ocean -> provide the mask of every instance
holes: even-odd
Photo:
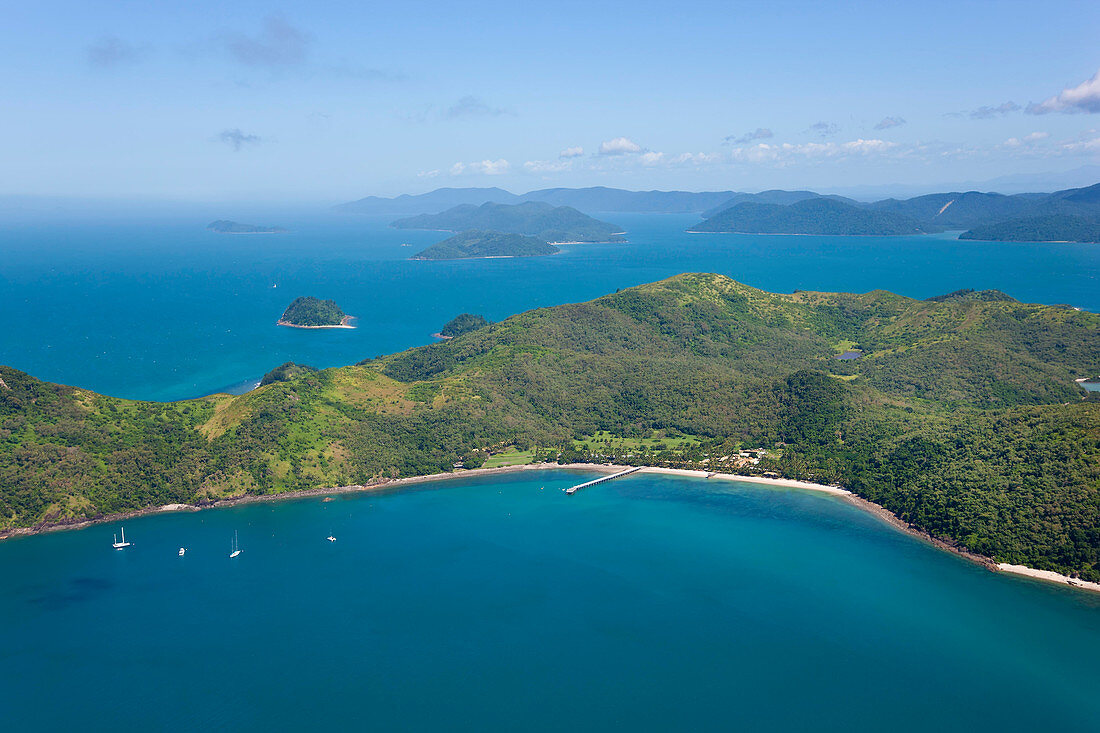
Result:
[[[0,542],[0,707],[9,730],[282,730],[301,729],[602,731],[607,730],[943,730],[1098,730],[1095,694],[1100,682],[1100,597],[988,571],[902,533],[836,497],[803,491],[641,473],[566,496],[561,490],[594,474],[548,470],[452,480],[386,494],[339,495],[136,518],[125,522],[128,550],[111,549],[116,524]],[[243,554],[228,558],[235,531]]]
[[[437,262],[409,261],[408,256],[447,236],[438,232],[398,231],[387,226],[392,217],[361,217],[323,212],[257,211],[83,218],[0,220],[0,289],[3,317],[0,362],[44,379],[134,399],[178,400],[221,391],[247,389],[272,368],[288,360],[328,368],[430,342],[432,334],[457,313],[473,311],[496,321],[528,309],[584,300],[688,271],[721,273],[755,287],[784,293],[797,289],[861,292],[882,288],[919,299],[964,288],[1002,290],[1022,301],[1065,304],[1100,312],[1100,246],[960,242],[951,234],[905,237],[842,237],[685,234],[695,216],[620,214],[602,215],[627,230],[629,244],[573,245],[550,257]],[[274,325],[286,306],[300,294],[333,299],[359,321],[356,330],[298,330]],[[285,226],[289,234],[229,235],[206,231],[205,223],[218,216],[253,223]]]
[[[899,532],[835,496],[643,473],[565,496],[560,490],[592,474],[551,470],[459,479],[398,491],[251,504],[194,513],[161,514],[126,521],[127,550],[110,548],[117,524],[0,541],[0,720],[9,729],[140,730],[370,728],[382,730],[1099,730],[1100,596],[991,572]],[[952,235],[876,238],[687,235],[691,216],[608,214],[628,232],[628,245],[575,245],[546,258],[416,263],[407,257],[446,235],[392,230],[387,219],[260,209],[0,221],[0,362],[44,378],[122,397],[168,401],[247,387],[285,360],[330,367],[425,343],[451,316],[470,311],[497,320],[526,309],[579,301],[686,271],[719,272],[764,290],[890,291],[921,298],[965,288],[1002,290],[1021,300],[1100,310],[1100,246],[958,242]],[[357,330],[296,330],[274,325],[283,308],[299,294],[334,299],[359,321]],[[204,231],[215,217],[288,227],[288,234],[229,236]],[[244,553],[227,557],[235,531]]]

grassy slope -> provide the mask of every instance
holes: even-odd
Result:
[[[919,526],[997,559],[1100,576],[1100,403],[1084,401],[1072,378],[1100,371],[1100,316],[1066,309],[963,297],[943,302],[916,301],[880,291],[859,295],[808,293],[775,296],[714,275],[684,275],[584,303],[530,311],[443,343],[270,385],[240,397],[220,396],[167,405],[122,401],[40,381],[0,366],[0,485],[0,526],[12,526],[248,492],[267,493],[445,470],[456,460],[476,461],[476,448],[556,446],[575,452],[578,437],[610,434],[635,447],[652,429],[694,438],[675,444],[685,462],[740,442],[762,445],[786,444],[781,460],[762,467],[796,477],[838,480]],[[867,354],[859,361],[837,362],[831,356],[854,344]]]

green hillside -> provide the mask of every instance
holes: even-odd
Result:
[[[692,232],[727,232],[765,234],[864,235],[893,235],[916,234],[939,230],[934,227],[919,224],[916,220],[897,213],[874,210],[827,198],[808,198],[788,205],[747,202],[737,204],[692,227]]]
[[[442,337],[453,338],[488,326],[492,323],[482,315],[467,313],[462,313],[455,317],[442,327],[439,333]]]
[[[567,206],[556,207],[540,202],[526,202],[517,205],[486,203],[480,206],[460,205],[438,214],[425,214],[395,221],[392,226],[401,229],[422,229],[452,231],[477,230],[503,232],[537,237],[545,242],[609,242],[624,241],[619,234],[621,227],[595,219]]]
[[[310,327],[332,326],[341,324],[346,315],[340,307],[331,299],[324,300],[309,296],[303,296],[295,299],[287,308],[277,322],[281,325],[288,325]]]
[[[416,260],[444,260],[491,257],[521,257],[550,255],[558,252],[558,248],[537,237],[509,233],[475,230],[461,232],[418,253],[410,258]]]
[[[961,234],[959,238],[965,240],[1042,242],[1067,242],[1100,243],[1100,218],[1089,218],[1071,215],[1050,215],[1044,216],[1023,217],[977,227]]]
[[[534,451],[538,458],[623,461],[728,470],[739,448],[766,447],[767,456],[751,470],[842,484],[941,538],[1003,561],[1100,578],[1100,405],[1072,380],[1100,372],[1100,316],[1067,308],[1022,304],[996,293],[956,293],[943,300],[918,301],[880,291],[860,295],[815,293],[769,294],[716,275],[689,274],[623,291],[585,303],[533,310],[450,340],[341,368],[311,372],[235,397],[223,395],[167,404],[125,401],[42,381],[0,366],[0,526],[8,528],[94,516],[170,502],[200,502],[245,493],[266,494],[450,470],[456,460],[475,467],[493,453]],[[837,362],[832,356],[852,347],[864,352],[859,360]]]

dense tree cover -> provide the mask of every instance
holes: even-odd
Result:
[[[486,203],[480,206],[460,205],[437,214],[425,214],[395,221],[392,226],[403,229],[423,229],[453,231],[478,230],[518,234],[537,237],[544,242],[605,242],[624,241],[620,235],[621,227],[592,218],[568,206],[555,207],[545,203],[532,201],[513,205],[508,204]]]
[[[739,193],[721,206],[703,213],[705,221],[693,227],[691,231],[793,234],[910,234],[956,229],[968,230],[959,238],[992,241],[1055,241],[1100,242],[1100,183],[1092,186],[1043,194],[1020,194],[1009,196],[995,193],[967,192],[935,193],[903,200],[889,199],[865,204],[844,198],[824,196],[808,191],[771,191],[753,195]]]
[[[477,230],[468,230],[459,233],[416,254],[410,259],[419,260],[444,260],[493,257],[519,257],[552,255],[558,252],[558,248],[537,237],[511,233]]]
[[[457,316],[443,326],[439,333],[442,336],[452,338],[483,328],[492,324],[483,316],[478,314],[462,313]]]
[[[1001,559],[1100,579],[1100,398],[1084,399],[1073,379],[1100,372],[1100,315],[965,293],[940,301],[918,301],[879,291],[860,295],[815,293],[769,294],[714,275],[684,275],[583,303],[530,311],[453,339],[346,367],[302,374],[238,397],[218,396],[167,405],[124,401],[42,382],[0,366],[0,523],[12,527],[174,501],[196,502],[248,492],[267,493],[450,470],[455,463],[476,466],[489,454],[513,446],[548,459],[608,460],[716,469],[734,466],[738,448],[765,447],[769,453],[751,470],[842,484],[944,540]],[[866,356],[850,363],[833,360],[839,344],[858,344]]]
[[[289,305],[280,318],[279,323],[283,325],[310,326],[319,326],[340,325],[346,315],[338,305],[332,299],[322,300],[314,297],[304,296],[297,298]]]
[[[936,302],[944,302],[954,300],[970,299],[992,301],[1015,301],[1015,299],[1003,292],[995,289],[979,291],[968,288],[955,291],[942,295],[926,298],[927,301]]]
[[[1043,216],[1022,217],[976,227],[961,234],[958,238],[966,240],[1048,242],[1058,241],[1092,243],[1100,243],[1100,217],[1095,218],[1062,214],[1052,214]]]
[[[285,363],[273,369],[264,375],[260,382],[260,386],[264,386],[276,382],[283,382],[298,378],[308,373],[312,373],[318,371],[315,367],[299,364],[292,362],[285,362]]]
[[[893,212],[872,209],[824,197],[806,199],[787,205],[760,203],[748,201],[737,204],[692,227],[693,232],[726,232],[774,234],[860,235],[893,235],[916,234],[942,230],[937,227],[921,223],[910,217]]]

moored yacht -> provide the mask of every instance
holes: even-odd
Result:
[[[124,527],[121,530],[122,539],[120,542],[117,535],[114,536],[114,540],[112,546],[116,549],[123,549],[132,545],[125,540]]]

